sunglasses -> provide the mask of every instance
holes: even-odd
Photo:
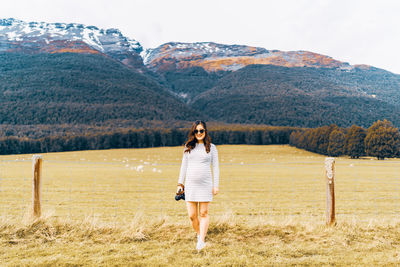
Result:
[[[198,130],[197,129],[193,131],[195,132],[193,133],[197,134],[199,131],[201,134],[204,133],[205,130],[204,129]]]

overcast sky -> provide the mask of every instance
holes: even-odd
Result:
[[[278,0],[274,1],[264,0],[122,0],[59,0],[13,0],[11,1],[2,1],[0,8],[0,18],[14,18],[26,21],[71,22],[92,25],[102,28],[119,28],[123,34],[140,42],[144,48],[153,48],[170,41],[191,42],[209,41],[226,44],[242,44],[286,51],[305,50],[323,54],[351,64],[366,64],[385,69],[400,74],[400,15],[400,0]]]

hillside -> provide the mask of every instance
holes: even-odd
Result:
[[[54,54],[44,53],[30,55],[19,53],[0,53],[0,117],[0,123],[20,125],[33,124],[77,124],[143,126],[148,122],[157,122],[165,124],[183,120],[194,120],[201,116],[198,110],[192,110],[150,78],[134,71],[120,63],[101,54],[58,53]]]
[[[309,127],[315,127],[334,123],[344,127],[356,124],[368,127],[376,120],[385,118],[400,126],[400,118],[397,114],[400,107],[400,76],[384,70],[365,65],[353,65],[333,59],[331,57],[306,51],[283,51],[240,45],[225,45],[208,42],[198,43],[178,43],[170,42],[153,49],[147,50],[144,59],[145,66],[159,74],[165,81],[164,85],[174,92],[192,107],[199,107],[207,114],[215,119],[229,123],[249,123]]]
[[[268,65],[251,65],[234,72],[230,73],[221,78],[212,88],[201,93],[192,100],[191,105],[199,107],[215,119],[233,123],[248,123],[313,127],[335,123],[343,127],[350,126],[356,124],[368,127],[376,120],[385,118],[392,121],[395,125],[400,125],[399,107],[396,103],[400,98],[398,77],[392,78],[393,87],[384,87],[390,83],[384,80],[380,81],[370,73],[357,70],[353,72],[345,72],[335,69],[319,68],[291,68]],[[369,75],[373,78],[365,79]],[[354,83],[358,79],[360,83]]]

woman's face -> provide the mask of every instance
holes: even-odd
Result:
[[[205,130],[202,124],[200,124],[196,126],[195,135],[195,136],[199,141],[204,139],[205,135]],[[197,129],[197,134],[196,132]]]

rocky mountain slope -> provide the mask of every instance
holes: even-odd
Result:
[[[306,51],[290,51],[268,50],[264,48],[240,45],[224,45],[211,42],[191,43],[180,43],[170,42],[153,49],[146,50],[144,57],[144,63],[151,69],[157,71],[167,71],[183,69],[194,67],[201,67],[209,72],[221,70],[226,71],[235,71],[248,65],[259,64],[266,64],[289,67],[305,67],[328,68],[336,68],[344,70],[350,70],[356,67],[344,62],[336,60],[328,56]],[[368,69],[368,66],[363,67]]]
[[[125,36],[117,29],[101,29],[94,26],[86,26],[82,24],[72,23],[27,22],[10,18],[11,19],[0,19],[0,52],[11,52],[36,53],[46,52],[49,53],[64,53],[62,52],[104,54],[118,60],[127,65],[138,69],[144,65],[140,54],[143,49],[139,42]]]

